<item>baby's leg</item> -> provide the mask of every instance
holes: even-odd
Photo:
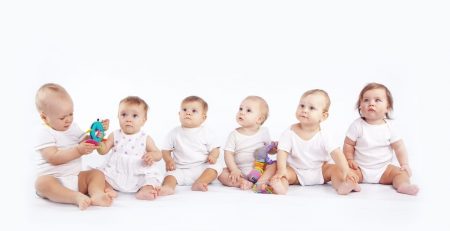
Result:
[[[213,169],[210,168],[206,168],[201,175],[193,184],[191,188],[194,191],[207,191],[208,189],[207,185],[213,181],[213,180],[217,178],[217,171]]]
[[[299,184],[299,183],[296,172],[289,166],[287,166],[287,176],[280,179],[276,179],[272,178],[270,181],[270,185],[272,186],[273,190],[274,193],[277,194],[283,195],[287,193],[289,186],[289,185],[294,184]]]
[[[52,201],[60,203],[66,203],[78,205],[80,210],[84,210],[91,205],[91,199],[87,196],[82,193],[75,191],[70,190],[62,185],[59,180],[54,177],[46,175],[48,176],[41,176],[37,179],[35,183],[35,187],[37,192],[41,197],[46,198]]]
[[[152,185],[146,185],[141,188],[140,189],[136,194],[136,198],[142,200],[155,200],[158,194],[157,188],[156,190]]]
[[[274,163],[275,164],[267,165],[262,175],[258,180],[253,188],[255,192],[262,192],[267,191],[266,188],[268,187],[269,181],[275,174],[276,172],[276,164]],[[271,190],[272,189],[268,190],[271,191]]]
[[[164,196],[174,194],[177,181],[175,177],[171,175],[169,175],[165,177],[161,187],[158,192],[159,197],[160,196]]]
[[[231,187],[239,187],[240,185],[240,180],[236,181],[232,181],[230,177],[230,172],[228,168],[224,168],[221,174],[219,175],[218,179],[223,185]]]
[[[84,171],[80,172],[79,177],[78,175],[79,181],[79,188],[80,192],[87,194],[91,197],[92,205],[102,206],[106,207],[112,205],[113,197],[109,194],[105,192],[105,180],[104,175],[100,170],[92,169],[94,170]]]
[[[346,195],[353,191],[359,192],[361,190],[360,187],[357,182],[353,182],[349,179],[344,178],[343,174],[338,167],[334,164],[324,164],[322,167],[322,173],[324,177],[325,183],[331,180],[333,188],[335,189],[338,194],[342,195]],[[351,168],[350,171],[352,171]]]
[[[407,172],[402,170],[398,167],[391,165],[389,165],[383,174],[381,178],[379,183],[382,184],[392,184],[395,189],[400,193],[411,195],[415,195],[417,194],[419,190],[418,186],[414,185],[410,183],[409,176]]]

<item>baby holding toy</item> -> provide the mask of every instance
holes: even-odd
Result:
[[[296,112],[296,116],[299,122],[294,124],[281,135],[278,146],[276,173],[270,180],[270,184],[275,194],[286,194],[288,190],[289,185],[295,184],[299,184],[304,186],[322,184],[331,181],[334,189],[340,194],[348,194],[353,191],[360,191],[357,175],[350,170],[347,162],[343,153],[337,144],[330,137],[326,131],[321,128],[320,123],[328,118],[328,112],[330,104],[330,100],[328,95],[325,91],[318,89],[306,91],[302,96]],[[266,171],[267,174],[261,176],[262,180],[269,178],[270,171]],[[330,157],[334,160],[335,164],[328,163]]]
[[[391,119],[390,114],[393,109],[393,98],[388,88],[382,84],[376,83],[370,83],[365,86],[360,93],[356,106],[360,114],[360,118],[356,119],[350,126],[347,132],[344,145],[344,152],[350,167],[359,176],[359,182],[368,183],[375,183],[393,185],[397,192],[411,195],[415,195],[419,192],[419,187],[410,183],[411,170],[408,164],[408,155],[404,144]],[[401,167],[398,167],[392,164],[394,151]]]
[[[69,94],[62,86],[52,83],[47,83],[40,87],[37,92],[35,100],[37,109],[41,118],[44,123],[39,129],[35,149],[39,154],[38,163],[37,178],[35,182],[36,193],[40,196],[55,202],[73,204],[77,205],[79,209],[83,210],[92,205],[103,206],[109,206],[112,204],[114,195],[109,192],[105,192],[105,179],[103,173],[98,170],[81,171],[81,157],[91,153],[99,146],[86,142],[87,138],[86,134],[74,123],[73,102]],[[108,121],[103,121],[106,128],[110,125]]]
[[[268,117],[269,109],[267,102],[262,97],[256,96],[247,96],[241,103],[238,111],[236,115],[236,121],[240,126],[231,132],[228,137],[224,150],[224,155],[226,166],[223,170],[222,174],[219,176],[219,180],[223,185],[233,187],[238,187],[244,190],[251,189],[253,186],[253,182],[249,181],[248,174],[254,169],[255,158],[254,154],[256,150],[263,147],[271,142],[269,131],[266,127],[261,127]]]
[[[98,153],[105,154],[112,150],[103,167],[100,168],[105,175],[107,183],[107,187],[123,192],[129,192],[136,193],[135,198],[143,200],[154,200],[158,195],[157,190],[161,183],[161,176],[157,168],[153,164],[161,159],[162,155],[160,151],[155,144],[152,138],[143,131],[141,129],[147,120],[148,105],[144,100],[136,96],[128,96],[120,101],[119,105],[118,116],[120,128],[109,135],[106,141],[102,142],[98,149]]]
[[[162,146],[162,153],[165,163],[167,172],[160,190],[158,194],[162,196],[174,194],[176,185],[190,185],[193,191],[208,191],[208,184],[215,180],[222,170],[222,164],[217,162],[220,152],[220,147],[215,137],[208,128],[202,125],[207,118],[208,104],[201,98],[197,96],[189,96],[182,100],[179,114],[179,118],[181,125],[171,130]]]

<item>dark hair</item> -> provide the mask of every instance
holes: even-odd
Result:
[[[368,84],[367,84],[360,92],[358,100],[356,104],[356,108],[358,111],[361,117],[362,117],[362,115],[359,106],[360,108],[360,104],[363,99],[363,96],[367,91],[375,89],[382,89],[385,91],[388,104],[388,109],[393,110],[393,104],[394,104],[392,95],[390,91],[385,85],[378,83],[373,82]],[[387,119],[391,119],[391,117],[388,112],[387,114],[386,112],[386,117]]]

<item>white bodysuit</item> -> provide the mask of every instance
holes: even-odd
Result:
[[[290,128],[282,133],[278,145],[278,149],[288,152],[287,164],[294,169],[301,185],[307,185],[324,184],[324,178],[322,172],[322,168],[323,164],[331,160],[330,154],[340,147],[328,135],[327,133],[322,130],[318,131],[310,140],[304,140],[300,137]]]
[[[252,135],[245,135],[240,133],[236,130],[233,130],[229,135],[226,143],[224,149],[225,151],[229,151],[234,153],[234,157],[236,164],[243,174],[246,175],[253,169],[255,160],[254,153],[256,150],[271,142],[269,131],[266,127],[261,127],[258,132]]]
[[[356,142],[354,157],[354,161],[356,161],[362,172],[364,183],[379,183],[380,180],[388,165],[392,163],[394,153],[391,144],[400,140],[401,138],[397,133],[393,126],[392,121],[385,119],[385,124],[373,125],[369,124],[361,118],[357,118],[350,126],[346,135],[349,139]]]
[[[107,182],[116,190],[123,192],[137,192],[142,187],[146,185],[151,185],[155,187],[160,185],[162,175],[155,165],[147,166],[142,159],[143,155],[147,153],[146,148],[147,135],[145,132],[141,131],[135,134],[130,135],[124,134],[120,129],[115,131],[114,132],[114,145],[111,151],[108,155],[106,162],[100,170],[104,172]]]
[[[75,147],[84,138],[85,134],[78,126],[76,123],[72,123],[68,130],[64,131],[57,131],[44,124],[38,129],[37,140],[35,147],[35,151],[38,152],[37,161],[37,176],[48,175],[56,177],[64,186],[74,191],[78,191],[78,176],[82,166],[81,158],[78,158],[66,163],[58,165],[54,165],[47,162],[40,153],[40,150],[49,147],[55,147],[59,149],[67,149]]]
[[[205,169],[210,168],[216,170],[218,175],[220,175],[223,169],[223,165],[219,160],[214,164],[207,163],[207,159],[210,152],[214,149],[220,147],[213,133],[205,127],[191,128],[185,128],[178,126],[169,133],[161,149],[164,150],[168,150],[172,151],[172,156],[176,165],[176,169],[172,171],[167,172],[167,175],[171,175],[175,177],[178,185],[192,185]]]

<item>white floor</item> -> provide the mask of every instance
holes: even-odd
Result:
[[[431,228],[433,230],[449,230],[450,226],[448,221],[443,219],[446,212],[433,205],[420,194],[415,197],[396,193],[390,186],[374,185],[362,185],[362,191],[345,196],[340,196],[336,194],[330,185],[304,187],[298,186],[291,187],[289,192],[286,196],[256,194],[250,191],[242,191],[238,189],[224,187],[218,184],[212,184],[207,192],[193,192],[187,187],[178,187],[175,195],[165,197],[161,197],[154,201],[137,201],[132,194],[120,194],[111,208],[91,207],[84,211],[79,211],[77,207],[70,205],[57,204],[35,197],[30,200],[30,207],[25,225],[41,230],[92,230],[97,228],[103,230],[123,230],[132,229],[159,230],[281,230],[285,228],[292,230],[328,230],[332,229],[343,230],[423,230]]]

